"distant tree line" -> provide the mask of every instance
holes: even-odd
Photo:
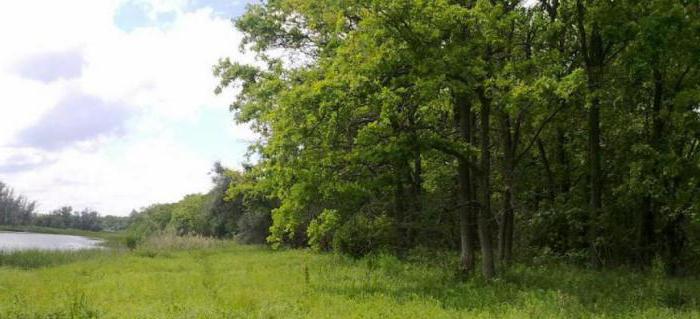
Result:
[[[205,194],[193,194],[185,196],[182,200],[176,203],[162,204],[155,204],[132,213],[130,217],[130,233],[140,238],[156,233],[168,231],[181,235],[198,235],[222,238],[234,238],[244,243],[251,243],[260,244],[265,243],[272,222],[270,213],[277,203],[253,189],[252,175],[224,168],[218,161],[211,171],[213,186],[211,190]]]
[[[30,201],[25,197],[14,193],[14,190],[0,181],[0,225],[22,225],[29,224],[32,220],[36,206],[36,202]]]
[[[101,216],[98,212],[89,209],[75,210],[69,206],[62,207],[45,214],[36,213],[36,202],[28,200],[26,197],[15,194],[14,190],[0,181],[0,225],[17,226],[35,226],[57,228],[65,228],[86,230],[93,231],[117,231],[127,229],[129,222],[129,217],[109,216]]]
[[[35,215],[32,221],[33,225],[37,226],[57,228],[66,228],[87,230],[94,231],[99,231],[103,229],[100,216],[97,212],[86,209],[79,211],[74,211],[72,207],[66,206],[67,207],[62,207],[47,214],[39,214]]]

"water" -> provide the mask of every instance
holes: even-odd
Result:
[[[101,241],[80,236],[64,235],[46,234],[23,232],[0,232],[0,251],[10,251],[35,249],[44,250],[74,250],[95,248],[99,248]]]

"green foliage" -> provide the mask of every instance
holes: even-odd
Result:
[[[131,217],[131,222],[129,228],[129,233],[138,238],[143,238],[155,232],[164,230],[169,224],[172,218],[172,211],[174,207],[174,204],[154,204],[144,209],[140,212],[132,212]]]
[[[0,225],[26,225],[30,223],[34,214],[34,211],[36,207],[36,203],[28,200],[24,197],[20,195],[16,195],[13,189],[1,182],[0,183]]]
[[[387,216],[369,217],[362,215],[355,215],[351,220],[343,224],[336,232],[332,243],[334,250],[355,257],[360,257],[372,252],[383,251],[390,252],[394,252],[399,245],[399,238],[393,220]]]
[[[132,235],[128,235],[125,239],[125,244],[128,249],[133,251],[134,250],[135,250],[138,245],[138,243],[139,239],[136,236]]]
[[[205,199],[204,195],[193,194],[183,197],[185,198],[176,204],[172,211],[171,219],[168,226],[173,228],[177,234],[181,235],[201,233],[204,231],[205,225],[203,213]]]
[[[274,208],[275,202],[256,190],[251,181],[254,177],[252,172],[243,173],[226,169],[220,163],[215,163],[212,173],[213,188],[207,193],[187,195],[177,203],[165,204],[155,204],[140,211],[132,213],[129,229],[130,236],[136,238],[140,241],[146,241],[149,236],[167,233],[171,233],[181,236],[189,235],[222,238],[235,238],[244,243],[252,243],[259,244],[263,243],[268,235],[271,222],[271,212]]]
[[[280,202],[273,207],[269,241],[274,247],[310,245],[321,251],[337,240],[339,249],[358,256],[383,246],[369,228],[380,228],[401,250],[419,246],[454,248],[468,241],[484,250],[511,251],[528,260],[545,251],[577,263],[596,265],[636,264],[646,269],[655,255],[662,256],[672,273],[691,272],[697,259],[700,164],[700,138],[698,50],[698,12],[695,4],[668,0],[638,1],[539,1],[529,6],[519,1],[339,1],[277,0],[254,5],[235,23],[245,36],[243,48],[255,52],[264,64],[246,65],[223,59],[213,70],[220,81],[217,94],[230,87],[241,88],[231,108],[239,122],[249,123],[261,138],[252,148],[260,158],[246,187]],[[499,243],[496,250],[468,235],[459,222],[464,216],[481,217],[478,228]],[[299,58],[304,63],[290,63],[272,56],[278,50]],[[501,252],[500,257],[505,265],[511,259]]]
[[[86,209],[82,211],[74,211],[72,207],[66,206],[53,211],[48,214],[35,216],[33,220],[32,224],[42,227],[61,228],[68,228],[92,231],[99,231],[103,229],[103,225],[107,217],[100,217],[98,212]],[[109,220],[121,219],[113,216],[109,216]]]
[[[340,221],[340,216],[336,210],[326,210],[328,209],[322,211],[320,215],[310,223],[307,232],[309,236],[309,245],[314,249],[318,251],[325,251],[330,250],[333,236],[335,232],[341,224]]]
[[[238,231],[234,237],[238,242],[246,244],[265,244],[267,239],[272,222],[270,212],[269,210],[251,210],[246,212],[238,219],[237,223]]]

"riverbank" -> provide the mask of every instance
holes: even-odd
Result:
[[[487,285],[478,279],[461,280],[451,264],[441,265],[419,257],[405,262],[389,256],[355,260],[329,254],[318,254],[301,250],[273,251],[265,247],[242,246],[226,241],[207,242],[202,247],[161,244],[158,249],[142,247],[132,252],[124,250],[96,251],[86,258],[33,268],[0,267],[0,318],[124,318],[127,313],[129,318],[429,318],[501,317],[508,318],[600,317],[659,318],[664,317],[699,318],[700,281],[696,279],[669,279],[658,276],[617,271],[596,272],[563,265],[514,266],[501,278]]]
[[[108,249],[56,250],[47,250],[37,249],[0,251],[0,267],[8,267],[25,270],[46,267],[51,267],[95,258],[102,255],[113,256],[123,253],[124,247],[124,240],[125,234],[121,233],[94,232],[81,230],[69,229],[61,229],[30,226],[0,226],[0,232],[12,232],[78,236],[94,240],[99,240],[98,245]]]

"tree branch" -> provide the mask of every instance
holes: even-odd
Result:
[[[515,158],[514,162],[515,166],[522,158],[532,147],[538,138],[540,134],[546,125],[564,108],[565,104],[563,102],[559,107],[546,118],[540,125],[532,139],[529,142],[526,148],[519,154]]]

